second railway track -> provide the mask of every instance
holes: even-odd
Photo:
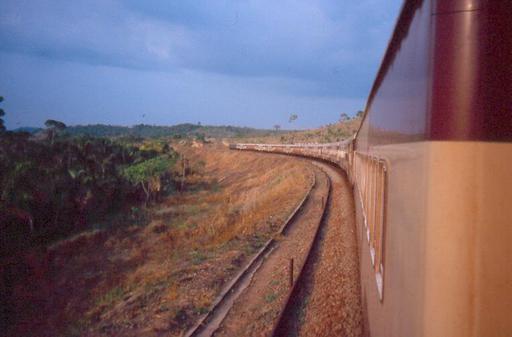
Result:
[[[319,230],[326,213],[326,209],[330,195],[331,184],[329,176],[315,166],[314,171],[314,179],[308,192],[302,201],[283,226],[278,237],[270,240],[223,291],[208,313],[188,332],[185,336],[230,336],[271,335],[274,327],[281,319],[280,314],[286,306],[296,284],[302,280],[302,271],[318,238]],[[292,258],[295,264],[294,286],[290,289],[289,278],[289,263]]]

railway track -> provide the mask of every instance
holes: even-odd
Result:
[[[267,243],[222,292],[208,313],[188,332],[185,336],[214,336],[218,337],[235,336],[298,336],[337,335],[360,336],[362,329],[360,294],[358,279],[357,248],[354,230],[353,216],[353,205],[344,201],[351,200],[347,181],[332,166],[314,160],[315,170],[314,178],[306,195],[281,228],[282,239],[271,239]],[[273,304],[274,309],[261,309],[269,306],[265,292],[265,286],[276,281],[276,270],[281,271],[277,278],[285,277],[289,256],[296,257],[297,271],[291,285],[286,286]],[[340,211],[340,201],[352,211]],[[287,251],[287,246],[302,246],[293,252]],[[313,220],[310,214],[316,205],[316,216]],[[306,242],[299,237],[309,235]],[[307,222],[309,227],[300,229]],[[325,301],[327,292],[329,299]]]
[[[306,260],[301,267],[297,276],[297,278],[287,296],[285,304],[274,326],[271,336],[274,337],[289,336],[291,331],[298,331],[299,318],[304,292],[304,284],[306,281],[306,270],[311,269],[314,262],[315,256],[314,252],[318,247],[322,227],[328,214],[329,210],[328,206],[331,202],[332,182],[328,174],[325,175],[328,177],[328,192],[321,218],[320,219],[313,239],[308,247]],[[324,172],[323,169],[319,168]]]
[[[359,337],[363,335],[363,324],[360,292],[358,253],[353,201],[348,180],[341,175],[339,171],[332,166],[324,163],[316,163],[331,179],[331,190],[322,221],[322,225],[319,229],[306,260],[272,332],[272,337],[290,336],[313,337],[322,336],[336,336]]]
[[[249,285],[254,275],[258,270],[264,261],[273,251],[276,247],[278,243],[275,238],[271,238],[265,244],[257,253],[235,277],[232,281],[227,284],[216,299],[208,312],[186,333],[186,337],[197,337],[211,336],[216,332],[231,308],[234,302],[239,296]],[[286,235],[288,230],[294,223],[310,197],[317,183],[316,176],[312,170],[311,177],[311,183],[304,197],[283,224],[278,232],[278,235]]]
[[[299,227],[308,224],[307,233],[313,233],[309,241],[294,253],[297,269],[292,287],[287,285],[283,294],[279,311],[289,306],[290,299],[293,295],[298,283],[302,282],[304,268],[318,240],[320,229],[326,214],[326,209],[330,195],[331,185],[329,177],[320,169],[315,166],[312,182],[305,196],[280,229],[281,239],[270,239],[256,255],[230,283],[226,286],[212,306],[210,310],[185,336],[189,337],[196,336],[211,336],[238,335],[242,332],[233,332],[233,326],[227,316],[237,316],[240,308],[244,306],[236,302],[241,302],[246,299],[240,299],[241,295],[250,296],[250,292],[254,290],[248,288],[256,288],[269,276],[262,264],[268,269],[277,259],[288,265],[288,261],[280,251],[280,245],[284,246],[281,250],[286,251],[286,244],[283,240],[293,240],[293,232]],[[274,315],[272,324],[267,324],[268,335],[277,322],[281,321],[284,316],[280,315]],[[253,281],[256,274],[263,274],[259,280]],[[314,221],[310,220],[313,211],[317,216]],[[288,238],[288,232],[292,232],[292,238]],[[297,256],[300,250],[303,256]],[[286,276],[287,272],[283,272],[281,276]],[[237,322],[238,318],[230,320]],[[246,319],[251,320],[250,314]],[[263,296],[258,296],[261,301]],[[289,246],[294,244],[289,242]]]

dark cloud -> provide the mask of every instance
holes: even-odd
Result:
[[[96,66],[118,67],[136,71],[161,72],[177,76],[184,71],[231,78],[232,83],[243,81],[257,86],[261,82],[267,83],[270,90],[278,90],[282,95],[330,97],[363,100],[367,94],[391,31],[398,10],[399,0],[361,0],[356,2],[296,0],[273,1],[269,0],[197,0],[193,1],[139,0],[3,0],[0,15],[0,52],[23,54],[38,58]]]

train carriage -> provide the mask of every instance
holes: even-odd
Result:
[[[369,97],[361,126],[355,137],[344,142],[328,144],[235,144],[235,148],[309,156],[333,163],[345,170],[354,187],[359,249],[362,296],[367,336],[512,336],[512,173],[512,1],[494,0],[412,0],[405,2]]]

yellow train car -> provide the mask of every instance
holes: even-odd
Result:
[[[376,337],[484,336],[489,337],[512,336],[512,31],[510,25],[512,14],[512,1],[445,0],[413,1],[405,2],[368,100],[362,124],[354,138],[341,143],[323,144],[235,144],[232,148],[300,155],[327,161],[344,169],[354,187],[359,249],[361,285],[366,335]]]

